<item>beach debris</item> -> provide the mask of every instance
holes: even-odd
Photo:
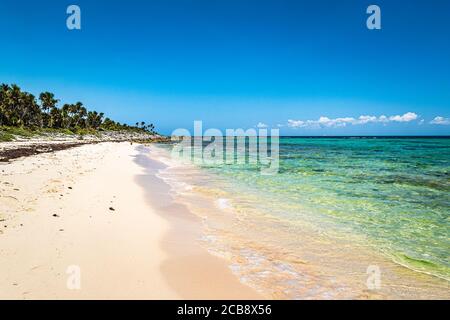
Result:
[[[68,189],[72,190],[73,188],[72,187],[68,187]]]
[[[110,212],[111,211],[115,211],[115,210],[113,207],[109,207]]]
[[[54,217],[59,217],[59,215],[55,214],[51,215]]]
[[[18,159],[16,158],[26,157],[42,153],[48,153],[68,149],[86,144],[87,143],[78,143],[69,141],[67,142],[61,143],[43,144],[38,142],[23,146],[17,146],[13,148],[4,149],[0,151],[0,162],[9,162],[9,160]]]

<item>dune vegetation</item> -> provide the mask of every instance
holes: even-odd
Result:
[[[134,125],[123,124],[115,121],[107,117],[101,112],[88,110],[80,101],[73,104],[63,104],[60,108],[58,105],[60,101],[56,99],[54,94],[49,92],[44,92],[39,95],[38,99],[32,94],[22,90],[15,84],[9,85],[3,83],[0,87],[0,141],[9,141],[15,136],[27,137],[37,133],[54,132],[69,134],[94,134],[104,131],[120,131],[152,134],[156,134],[154,124],[147,125],[144,121],[138,122]]]

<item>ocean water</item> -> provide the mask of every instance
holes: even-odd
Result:
[[[174,194],[205,219],[205,243],[214,253],[231,258],[233,271],[262,291],[273,286],[272,296],[294,298],[357,298],[374,293],[366,288],[367,267],[374,265],[382,270],[385,282],[383,295],[393,297],[440,297],[445,296],[450,278],[450,138],[317,138],[281,137],[279,147],[279,173],[272,175],[262,175],[259,166],[254,164],[197,164],[188,168],[178,163],[176,159],[165,158],[171,165],[160,175],[174,186]],[[419,296],[413,296],[412,291],[421,292]],[[205,198],[214,205],[205,205]],[[412,289],[397,289],[402,285]]]

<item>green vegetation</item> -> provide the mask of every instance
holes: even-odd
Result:
[[[14,137],[14,136],[8,133],[3,133],[5,132],[0,131],[0,142],[5,142],[12,141]]]
[[[65,104],[60,108],[57,107],[59,100],[55,98],[54,94],[49,92],[44,92],[39,95],[39,101],[36,100],[35,96],[27,92],[23,91],[15,84],[11,85],[3,84],[0,87],[0,141],[10,141],[14,135],[28,137],[38,133],[49,133],[53,132],[84,135],[85,134],[95,134],[101,131],[129,131],[133,132],[155,134],[155,128],[153,124],[147,125],[143,122],[138,123],[134,126],[119,123],[108,118],[104,118],[104,114],[96,111],[88,111],[80,101],[74,104]]]

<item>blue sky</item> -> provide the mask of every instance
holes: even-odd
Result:
[[[17,83],[25,90],[37,93],[46,90],[52,91],[64,102],[82,101],[89,108],[103,111],[116,120],[131,123],[142,120],[154,123],[161,132],[168,133],[177,128],[192,128],[193,120],[203,120],[205,128],[249,128],[261,124],[279,128],[284,135],[409,134],[450,134],[450,2],[445,0],[419,1],[384,1],[346,0],[341,1],[189,0],[96,0],[50,1],[2,0],[0,4],[0,28],[2,35],[0,55],[0,82]],[[76,3],[81,9],[81,30],[69,31],[66,27],[66,7]],[[382,30],[366,29],[366,9],[372,3],[381,7]]]

